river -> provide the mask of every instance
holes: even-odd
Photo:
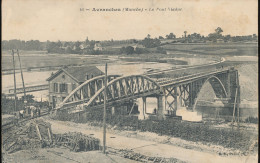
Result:
[[[27,68],[41,66],[45,65],[46,67],[51,66],[55,66],[76,64],[93,65],[97,66],[100,70],[105,71],[104,63],[107,62],[108,64],[108,74],[127,75],[133,75],[142,74],[148,71],[153,71],[186,67],[187,65],[177,65],[170,63],[148,62],[139,61],[134,57],[124,57],[100,55],[99,56],[83,55],[68,55],[48,54],[48,56],[45,54],[21,54],[21,59],[23,70],[24,81],[26,87],[44,84],[48,84],[46,79],[52,75],[50,74],[58,70],[46,70],[40,71],[40,69],[35,71],[27,71]],[[9,89],[14,89],[14,77],[12,73],[8,74],[2,74],[2,93],[8,93]],[[168,58],[172,60],[188,61],[188,64],[190,66],[198,64],[216,62],[205,58],[188,57],[190,58],[177,57],[179,58]],[[28,93],[35,96],[35,100],[42,100],[44,101],[48,99],[48,91],[44,91],[34,92]],[[3,58],[3,68],[5,69],[12,68],[11,64],[12,60],[10,55],[4,53]],[[20,71],[16,70],[16,84],[17,88],[22,88],[22,81]],[[16,58],[16,68],[20,67]],[[135,59],[137,61],[131,61],[131,59]],[[21,93],[18,97],[22,96]]]
[[[85,64],[97,66],[100,70],[104,71],[105,67],[104,66],[104,61],[108,62],[108,74],[127,75],[133,75],[142,74],[149,71],[149,72],[153,71],[186,67],[187,65],[177,65],[166,63],[135,61],[130,62],[126,59],[131,57],[106,56],[90,56],[72,55],[68,57],[72,60],[83,60]],[[26,71],[23,73],[25,84],[25,86],[32,86],[44,84],[48,84],[46,79],[51,76],[51,73],[55,73],[57,70],[48,71]],[[169,59],[183,60],[188,62],[188,66],[192,66],[198,64],[206,64],[216,62],[216,60],[211,60],[207,58],[195,58],[197,57],[187,58],[180,57],[176,58],[171,58]],[[2,93],[8,93],[9,89],[14,89],[13,74],[2,75]],[[45,91],[41,91],[28,93],[33,95],[37,101],[48,101],[48,90],[43,90]],[[184,110],[179,109],[177,114],[182,115],[185,113],[186,115],[191,114],[187,117],[195,117],[195,119],[200,119],[200,115],[198,116],[193,113],[188,113]],[[156,105],[156,101],[152,100],[147,103],[147,111],[151,113]],[[21,76],[19,70],[16,73],[16,78],[17,88],[22,88],[22,83]],[[34,59],[32,64],[34,65],[38,63],[40,59],[44,58],[44,55],[37,55]],[[235,59],[244,60],[252,60],[252,57],[238,57]],[[27,57],[32,57],[36,56],[32,54],[30,55],[21,56],[21,61]],[[64,56],[58,56],[59,59],[63,59],[67,57]],[[225,58],[228,60],[234,60],[234,58]],[[57,57],[57,55],[49,55],[53,57]],[[19,94],[18,97],[20,97],[24,94]],[[241,83],[243,87],[243,82],[241,82]],[[39,60],[37,59],[39,56]]]

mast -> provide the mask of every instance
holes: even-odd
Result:
[[[16,82],[15,69],[15,61],[14,54],[14,50],[12,50],[13,66],[14,80],[14,95],[15,99],[14,104],[14,113],[16,110],[17,105],[16,107],[16,99],[17,99],[16,95],[17,97],[16,92]]]

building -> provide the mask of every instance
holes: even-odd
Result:
[[[104,73],[96,67],[94,66],[89,66],[85,67],[77,67],[63,68],[59,70],[55,73],[50,76],[47,80],[49,84],[49,104],[54,108],[68,96],[70,92],[85,81],[97,76],[104,75]]]
[[[102,45],[99,43],[95,43],[94,47],[94,51],[95,50],[103,51],[104,50],[104,46],[103,48]]]
[[[81,50],[88,49],[90,48],[90,45],[85,44],[87,43],[82,43],[79,47]]]
[[[136,44],[131,47],[135,48],[133,49],[136,50],[136,48],[146,48],[142,45],[140,44]]]

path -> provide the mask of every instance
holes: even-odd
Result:
[[[146,141],[135,138],[131,138],[123,136],[119,136],[108,132],[107,135],[107,146],[118,149],[131,149],[135,152],[140,153],[144,155],[151,156],[155,156],[168,158],[172,157],[184,161],[198,163],[212,163],[216,162],[227,163],[232,163],[232,162],[236,163],[257,162],[257,156],[220,156],[217,154],[209,153],[205,152],[197,151],[193,149],[187,149],[171,145],[158,143],[150,141]],[[52,125],[52,129],[54,133],[77,132],[81,132],[88,135],[93,134],[93,136],[102,140],[103,135],[102,134],[102,128],[98,131],[87,129],[87,125],[85,129],[83,125],[70,122],[66,122],[49,120]]]

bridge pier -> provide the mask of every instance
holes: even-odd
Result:
[[[146,112],[146,105],[147,107],[146,102],[146,97],[142,97],[143,105],[142,114],[145,120],[146,116],[145,118]]]
[[[145,119],[146,117],[146,97],[142,97],[141,104],[142,107],[138,107],[139,113],[140,111],[139,118],[140,119]]]
[[[158,96],[157,99],[157,109],[158,107],[157,113],[158,119],[161,120],[165,119],[165,113],[164,115],[165,105],[165,97],[161,95],[162,96]]]
[[[114,115],[115,115],[115,111],[116,109],[114,105],[111,109],[111,114]]]

